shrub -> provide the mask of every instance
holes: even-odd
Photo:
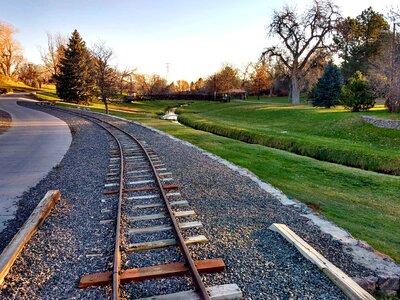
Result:
[[[7,89],[5,88],[0,88],[0,94],[6,94],[7,93]]]
[[[6,93],[13,93],[13,91],[12,87],[7,87],[6,89]]]
[[[341,88],[343,84],[343,80],[339,68],[331,62],[325,67],[323,75],[319,79],[315,88],[312,99],[312,105],[315,106],[329,108],[338,104],[341,93]]]
[[[32,86],[34,88],[39,89],[40,87],[39,86],[39,82],[35,79],[34,81],[33,79]]]
[[[345,108],[351,110],[352,112],[365,111],[375,106],[375,102],[373,93],[366,78],[362,74],[360,71],[356,71],[353,75],[349,80],[349,83],[342,87],[341,101]]]

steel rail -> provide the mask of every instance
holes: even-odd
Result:
[[[99,121],[114,127],[113,125],[96,118],[79,113],[67,111],[66,110],[57,108],[60,111],[69,113],[85,119],[96,124],[104,129],[113,137],[116,142],[118,146],[120,157],[120,177],[118,197],[117,215],[116,219],[115,238],[113,266],[112,277],[113,275],[112,284],[112,298],[116,300],[120,298],[120,290],[119,288],[120,284],[121,262],[121,255],[120,251],[121,247],[121,240],[120,236],[121,228],[122,202],[124,186],[124,164],[123,149],[121,144],[117,137],[105,126],[97,122],[93,122],[93,119],[97,119]]]
[[[72,112],[76,115],[84,117],[86,119],[94,119],[115,128],[132,139],[138,144],[145,154],[149,162],[152,169],[163,200],[173,225],[173,229],[178,239],[178,243],[183,255],[197,292],[201,300],[210,300],[210,297],[202,280],[194,262],[190,254],[183,237],[178,223],[175,217],[171,206],[168,201],[159,176],[149,154],[141,142],[129,133],[113,124],[93,116],[88,116],[81,113]],[[117,243],[116,242],[114,253],[113,287],[113,300],[119,299],[120,269],[120,244],[117,250]],[[122,182],[123,178],[123,174],[121,174],[120,181],[118,212],[118,219],[121,215],[121,207],[123,188]],[[119,141],[117,141],[120,149],[121,159],[120,158],[121,173],[123,173],[122,164],[123,162],[122,147]],[[119,241],[120,223],[118,220],[117,225],[116,234],[118,231],[118,239]],[[104,128],[116,138],[109,130],[99,123],[93,122]],[[66,111],[63,108],[62,111]]]

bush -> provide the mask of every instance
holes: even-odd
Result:
[[[373,93],[366,78],[362,74],[360,71],[356,71],[350,79],[348,84],[342,87],[342,92],[341,101],[345,108],[351,110],[352,112],[365,111],[375,106],[375,102]]]
[[[35,79],[34,81],[33,79],[32,86],[33,88],[38,89],[40,88],[39,82]]]
[[[329,108],[338,104],[341,93],[341,88],[343,84],[343,80],[339,68],[331,62],[325,67],[323,75],[319,79],[316,86],[311,98],[313,107],[314,106]]]
[[[0,88],[0,94],[6,94],[7,93],[7,89],[5,88]]]

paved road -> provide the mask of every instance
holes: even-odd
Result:
[[[72,138],[69,128],[64,121],[48,114],[20,106],[15,102],[23,100],[30,101],[23,98],[23,94],[18,95],[10,95],[0,96],[0,109],[8,112],[12,118],[12,125],[7,132],[0,135],[0,233],[5,227],[4,222],[12,218],[17,210],[16,203],[23,192],[36,185],[54,166],[60,162],[70,145]]]

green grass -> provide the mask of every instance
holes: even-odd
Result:
[[[179,121],[187,126],[245,142],[263,145],[326,161],[384,173],[400,175],[400,131],[374,127],[361,121],[361,113],[351,113],[342,108],[330,109],[315,108],[305,105],[295,107],[287,105],[277,105],[265,103],[258,104],[241,102],[233,103],[211,103],[197,102],[187,107],[179,108]],[[371,114],[378,114],[380,110],[374,110]],[[364,112],[365,116],[371,112]]]
[[[347,230],[355,237],[366,241],[376,249],[390,256],[400,263],[400,232],[397,227],[400,222],[400,199],[398,195],[400,188],[400,177],[386,175],[317,160],[288,152],[255,144],[250,144],[216,135],[158,119],[157,113],[167,106],[162,100],[157,103],[134,103],[128,106],[133,110],[142,110],[145,106],[147,113],[132,113],[120,111],[110,111],[115,115],[140,122],[144,124],[164,131],[198,146],[234,163],[250,170],[265,181],[280,189],[289,196],[309,204],[313,204],[319,207],[318,211],[330,220]],[[104,112],[100,106],[92,110]],[[197,104],[207,106],[207,102]]]

